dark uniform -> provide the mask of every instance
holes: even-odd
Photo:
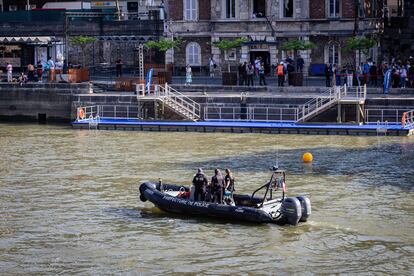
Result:
[[[199,170],[193,179],[193,185],[195,186],[194,197],[194,201],[198,201],[200,195],[200,200],[203,201],[205,200],[206,186],[207,188],[208,181],[207,177],[199,168]]]
[[[222,204],[223,200],[224,180],[224,179],[221,173],[220,172],[216,172],[216,174],[212,177],[211,182],[211,186],[212,202]]]
[[[225,184],[227,188],[227,190],[233,192],[234,190],[234,177],[231,175],[227,174],[225,177]],[[228,184],[228,188],[227,186]]]

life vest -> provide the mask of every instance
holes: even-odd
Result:
[[[284,66],[281,64],[280,63],[277,67],[277,75],[279,76],[283,76],[284,74]]]

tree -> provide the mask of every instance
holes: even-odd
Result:
[[[82,65],[85,66],[86,64],[86,47],[90,44],[95,42],[98,40],[94,37],[80,36],[74,36],[76,37],[72,37],[70,40],[71,45],[81,48],[83,60],[81,61],[83,62]]]
[[[345,50],[349,52],[352,51],[358,51],[359,62],[361,59],[361,51],[366,55],[367,55],[369,50],[377,44],[377,41],[375,40],[364,37],[353,37],[349,39],[348,38]],[[355,69],[357,64],[355,59]]]
[[[316,45],[313,43],[309,41],[301,40],[297,39],[299,40],[295,40],[289,41],[281,46],[281,50],[288,51],[294,51],[294,59],[295,59],[297,55],[297,51],[301,51],[305,50],[312,49],[316,48]]]
[[[165,52],[169,50],[170,49],[177,49],[182,43],[183,42],[181,38],[176,38],[175,40],[171,40],[163,39],[163,38],[158,41],[149,41],[146,43],[145,44],[146,47],[150,49],[156,49],[162,52]]]
[[[215,45],[213,46],[215,46],[221,50],[223,50],[225,55],[228,69],[228,72],[230,72],[230,64],[228,60],[228,55],[227,51],[230,49],[237,48],[241,46],[244,43],[248,41],[248,39],[244,38],[238,38],[234,40],[223,39],[217,42],[212,43]]]

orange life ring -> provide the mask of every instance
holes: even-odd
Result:
[[[401,123],[403,128],[404,127],[405,127],[406,122],[408,114],[408,112],[404,112],[402,116]]]
[[[79,112],[79,117],[80,119],[84,119],[85,117],[85,113],[82,107],[81,109],[80,107]]]

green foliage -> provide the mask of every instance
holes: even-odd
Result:
[[[309,41],[301,40],[294,40],[286,43],[281,46],[281,49],[285,51],[293,51],[313,49],[317,46],[313,43]]]
[[[347,40],[347,44],[345,48],[348,52],[358,50],[363,52],[366,54],[370,48],[374,47],[377,43],[375,40],[364,37],[358,38],[359,37],[354,37]]]
[[[244,43],[248,41],[248,39],[244,38],[238,38],[234,40],[223,39],[218,42],[214,42],[214,45],[217,47],[222,50],[226,50],[239,47]]]
[[[98,40],[95,37],[81,36],[70,37],[70,42],[73,46],[77,46],[84,47],[88,44],[96,42]]]
[[[182,43],[183,42],[181,38],[178,38],[174,40],[170,40],[162,39],[158,41],[150,41],[146,43],[145,44],[146,47],[152,49],[157,49],[162,52],[166,52],[168,50],[173,48],[177,49]]]

